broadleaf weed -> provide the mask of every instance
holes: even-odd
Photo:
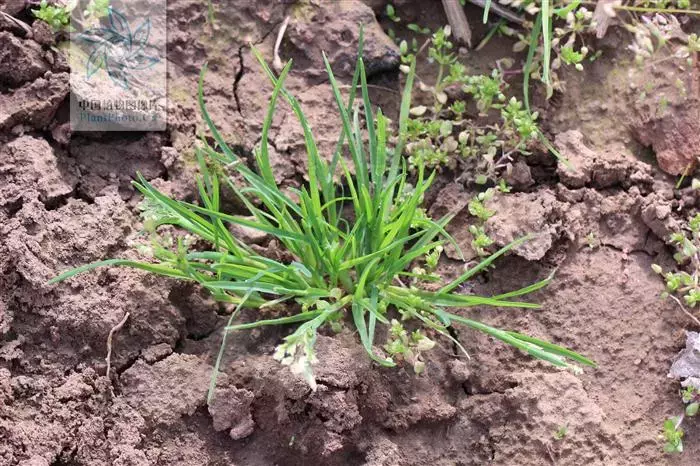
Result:
[[[32,9],[32,14],[37,18],[48,23],[55,32],[57,32],[65,29],[69,29],[71,12],[76,3],[72,2],[67,5],[59,5],[49,4],[47,0],[41,0],[38,9]]]

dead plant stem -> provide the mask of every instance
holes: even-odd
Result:
[[[105,360],[107,365],[106,368],[106,376],[108,380],[110,376],[111,364],[111,359],[113,338],[116,332],[117,332],[124,326],[130,315],[128,311],[119,323],[114,326],[110,331],[108,335],[107,342],[107,354]]]

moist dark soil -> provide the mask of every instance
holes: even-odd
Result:
[[[499,246],[527,233],[538,233],[472,285],[476,292],[497,293],[527,285],[556,271],[554,282],[531,297],[542,310],[476,309],[463,314],[561,344],[594,359],[600,366],[578,375],[558,370],[479,334],[457,331],[472,359],[461,358],[446,341],[428,354],[425,375],[415,376],[410,368],[385,369],[372,364],[351,330],[319,336],[316,393],[270,357],[289,329],[268,329],[230,335],[213,403],[205,399],[212,369],[230,309],[215,303],[199,288],[127,269],[102,269],[54,286],[46,281],[69,267],[112,257],[138,257],[133,247],[141,238],[137,195],[129,183],[137,171],[165,192],[182,199],[195,199],[193,143],[203,124],[194,98],[200,67],[209,62],[205,91],[208,108],[224,137],[244,155],[257,144],[271,87],[249,51],[252,43],[270,60],[278,28],[288,14],[292,18],[279,54],[295,60],[286,87],[300,99],[323,154],[331,154],[340,128],[320,54],[325,49],[342,85],[350,83],[360,22],[366,30],[365,56],[374,100],[391,117],[397,114],[400,86],[398,49],[385,34],[384,1],[290,2],[233,0],[224,6],[215,2],[215,25],[208,25],[206,1],[174,0],[168,1],[168,130],[160,133],[71,134],[68,122],[68,64],[62,53],[41,30],[32,35],[0,17],[0,465],[426,465],[627,465],[695,465],[700,454],[700,426],[688,422],[683,455],[665,455],[658,437],[664,418],[682,411],[677,382],[666,377],[672,357],[684,346],[684,330],[693,324],[672,303],[658,299],[664,285],[650,264],[672,265],[671,250],[663,241],[700,201],[691,189],[674,189],[676,178],[695,157],[700,141],[698,70],[681,72],[671,59],[639,68],[624,50],[628,35],[615,27],[597,44],[604,56],[581,71],[563,72],[566,90],[548,101],[536,98],[546,133],[576,169],[568,170],[543,151],[515,161],[511,178],[514,192],[490,201],[497,213],[485,226]],[[281,107],[273,122],[270,157],[279,183],[300,187],[307,173],[302,132],[288,108]],[[468,201],[476,192],[463,173],[444,170],[427,199],[432,214],[455,213],[450,231],[465,250],[470,250]],[[489,71],[497,59],[512,55],[510,39],[496,37],[481,52],[461,51],[460,58],[475,71]],[[405,20],[434,28],[446,23],[439,2],[396,1]],[[114,336],[110,379],[105,376],[108,332],[128,313],[130,318]],[[450,250],[439,266],[445,275],[457,274],[465,265]],[[478,7],[467,6],[477,41],[485,34]],[[29,20],[22,4],[0,0],[0,8]],[[264,236],[249,239],[274,252],[276,244]],[[654,99],[663,93],[668,103],[662,111]],[[558,441],[553,433],[564,425],[568,434]],[[429,65],[423,62],[418,74],[429,79]]]

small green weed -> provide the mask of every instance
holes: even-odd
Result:
[[[567,436],[568,432],[568,425],[562,425],[558,427],[558,428],[553,434],[553,438],[558,441],[562,440]]]
[[[600,247],[601,243],[594,231],[591,231],[586,235],[585,240],[587,245],[590,250],[596,249],[596,248]]]
[[[673,417],[666,420],[663,425],[663,433],[660,437],[665,441],[664,448],[664,452],[669,453],[683,453],[683,444],[682,439],[684,435],[684,431],[680,426],[682,419],[678,417]]]
[[[498,191],[505,193],[510,191],[500,175],[516,155],[527,155],[539,142],[541,134],[536,123],[538,113],[531,113],[516,97],[506,97],[508,86],[504,80],[502,69],[494,69],[490,75],[469,75],[466,67],[459,62],[453,51],[454,45],[449,39],[451,35],[450,28],[446,27],[437,29],[428,43],[428,60],[437,65],[437,75],[434,85],[420,84],[420,88],[434,99],[430,108],[423,105],[410,108],[407,126],[407,149],[409,165],[413,169],[421,165],[433,168],[450,167],[471,168],[470,172],[475,172],[475,184],[486,187],[489,183],[496,185],[498,189],[490,188],[479,194],[469,203],[469,211],[477,219],[477,223],[468,227],[472,238],[472,249],[480,256],[486,256],[494,241],[485,233],[484,224],[493,213],[484,208],[484,204]],[[402,69],[406,74],[410,68],[408,64],[416,59],[416,53],[409,50],[407,42],[402,40],[400,47],[403,62]],[[449,102],[446,91],[448,87],[458,87],[469,99]],[[478,116],[467,116],[467,106],[470,101],[476,106]],[[483,120],[490,123],[480,124]]]
[[[686,266],[691,271],[680,270],[675,272],[665,271],[657,264],[652,264],[653,271],[662,276],[666,283],[666,289],[662,294],[662,298],[669,298],[676,302],[680,309],[699,326],[700,320],[686,308],[694,309],[700,301],[700,257],[698,253],[700,249],[700,213],[689,218],[682,231],[672,234],[669,239],[676,249],[674,257],[679,266]],[[700,407],[700,393],[692,385],[682,389],[681,398],[686,408],[681,415],[667,419],[664,423],[661,438],[665,441],[664,451],[668,453],[681,453],[683,449],[683,441],[684,431],[681,426],[685,417],[693,417],[697,414]],[[694,178],[692,185],[695,190],[698,184]],[[682,298],[683,302],[678,297]]]
[[[489,181],[498,182],[499,173],[516,154],[527,154],[538,142],[540,133],[536,121],[539,114],[529,112],[518,98],[505,96],[508,86],[503,79],[503,71],[495,68],[490,75],[470,75],[466,67],[458,61],[453,51],[454,46],[450,39],[450,27],[439,28],[431,37],[428,49],[428,60],[437,65],[437,76],[434,85],[421,84],[421,89],[434,97],[432,107],[416,106],[411,109],[408,123],[407,148],[411,167],[423,164],[431,168],[443,166],[453,167],[461,160],[471,160],[477,167],[477,184],[484,184]],[[479,120],[467,116],[467,101],[456,100],[448,104],[448,98],[445,90],[449,87],[457,87],[474,102],[479,113],[478,117],[497,117],[493,123],[479,125]],[[400,43],[403,63],[402,70],[408,72],[408,63],[416,59],[416,54],[410,50],[406,41]]]
[[[210,26],[214,26],[215,22],[215,9],[213,4],[213,0],[207,0],[207,22]]]
[[[394,6],[390,3],[386,5],[386,13],[388,18],[392,21],[396,23],[400,22],[401,18],[396,15],[396,12]]]
[[[669,239],[676,249],[674,258],[679,265],[690,265],[690,272],[682,271],[673,272],[669,271],[664,272],[661,266],[653,263],[652,270],[664,277],[666,284],[666,290],[662,296],[675,298],[674,294],[681,296],[687,306],[694,308],[700,301],[700,257],[698,253],[700,249],[700,213],[689,218],[683,230],[672,234]]]
[[[494,188],[490,188],[480,193],[470,201],[467,207],[470,214],[476,218],[476,223],[469,226],[469,231],[472,237],[471,246],[478,256],[483,257],[488,255],[488,248],[493,245],[494,241],[486,234],[485,227],[486,221],[493,216],[496,212],[488,209],[485,204],[495,195],[496,191]]]
[[[700,407],[700,393],[692,386],[688,386],[682,390],[681,395],[682,400],[685,405],[684,411],[681,415],[666,419],[663,425],[663,431],[660,437],[664,442],[664,452],[669,453],[683,453],[683,444],[682,440],[685,433],[682,427],[681,427],[685,417],[692,417],[696,416]]]
[[[109,16],[110,0],[91,0],[88,4],[83,12],[84,18],[88,20],[98,20],[105,17]]]
[[[35,17],[49,24],[55,32],[69,29],[71,13],[75,7],[77,2],[73,1],[66,5],[59,5],[49,4],[46,0],[42,0],[39,5],[39,8],[31,10]]]
[[[412,60],[401,104],[396,146],[391,147],[388,119],[370,104],[364,64],[359,57],[347,102],[343,99],[328,60],[323,57],[343,127],[335,153],[327,160],[320,156],[312,131],[298,101],[283,86],[291,65],[290,61],[277,77],[255,50],[255,55],[274,87],[258,146],[254,151],[255,171],[247,166],[229,147],[208,114],[204,100],[203,86],[206,67],[201,72],[198,95],[202,115],[217,146],[213,147],[203,139],[198,154],[201,176],[197,179],[201,205],[175,200],[161,193],[140,174],[134,185],[145,197],[145,222],[155,238],[151,248],[152,262],[114,259],[93,263],[64,272],[50,282],[55,283],[94,268],[104,266],[126,266],[177,279],[195,282],[210,291],[214,299],[235,305],[216,364],[212,385],[218,372],[227,333],[266,326],[294,324],[298,327],[278,346],[273,357],[304,378],[314,390],[316,385],[312,367],[317,361],[314,345],[320,328],[342,324],[349,317],[368,356],[380,366],[391,367],[404,360],[420,373],[425,366],[421,355],[434,345],[427,333],[441,335],[458,344],[447,330],[456,323],[474,329],[555,365],[568,368],[571,361],[593,367],[595,362],[560,346],[516,332],[496,328],[445,309],[479,306],[537,308],[536,304],[512,300],[547,286],[551,277],[520,289],[489,297],[457,293],[462,284],[491,265],[499,257],[529,238],[520,238],[486,258],[434,292],[402,282],[403,277],[423,279],[405,270],[415,261],[423,259],[436,267],[435,251],[453,239],[444,230],[451,216],[432,221],[419,206],[435,175],[418,163],[410,185],[408,166],[401,160],[408,133],[408,117],[415,65]],[[289,103],[303,130],[308,166],[308,184],[287,194],[277,185],[270,162],[268,137],[280,95]],[[256,229],[275,237],[294,259],[284,263],[262,255],[230,233],[227,223]],[[168,247],[156,230],[163,225],[174,225],[210,245],[206,250],[192,250],[189,242],[178,240]],[[221,212],[220,183],[235,193],[254,218],[228,214]],[[254,321],[243,323],[232,323],[243,307],[259,310]],[[390,337],[382,349],[374,344],[378,325],[386,326]],[[342,172],[346,187],[339,190],[332,179],[337,170]],[[233,169],[243,180],[243,186],[224,174]],[[360,107],[354,105],[358,88],[364,118],[360,119]],[[402,325],[407,321],[420,328],[409,333]],[[342,153],[345,148],[351,156],[353,172]],[[268,316],[272,308],[277,308],[275,317]],[[359,121],[366,121],[365,134]],[[352,216],[343,215],[352,206]]]

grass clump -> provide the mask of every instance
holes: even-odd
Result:
[[[434,346],[426,331],[454,340],[447,329],[457,324],[482,332],[559,367],[568,367],[571,361],[594,367],[593,361],[557,345],[512,331],[496,328],[447,310],[477,306],[538,308],[536,304],[513,300],[546,286],[550,278],[510,292],[488,297],[457,293],[461,285],[528,238],[519,239],[486,258],[434,292],[417,285],[433,275],[406,271],[414,261],[425,260],[428,267],[436,265],[441,246],[452,239],[444,230],[451,217],[432,220],[421,210],[421,203],[436,174],[419,165],[411,176],[402,155],[405,145],[415,62],[411,63],[401,105],[396,145],[390,145],[389,120],[370,104],[364,64],[359,57],[348,99],[344,101],[327,59],[323,56],[343,128],[333,156],[325,160],[319,153],[312,131],[297,100],[283,86],[292,62],[288,63],[277,77],[258,53],[254,53],[274,87],[258,146],[254,152],[255,169],[251,169],[229,148],[208,114],[202,93],[206,68],[201,73],[198,93],[201,112],[217,145],[213,147],[203,141],[198,153],[201,174],[197,181],[201,201],[200,205],[172,199],[160,192],[140,175],[134,185],[147,199],[149,226],[154,230],[163,225],[174,225],[210,245],[206,250],[191,250],[183,240],[172,247],[153,247],[153,262],[110,259],[70,270],[53,279],[54,283],[99,266],[129,266],[169,277],[199,283],[218,300],[237,306],[224,333],[272,325],[297,325],[278,347],[273,357],[305,378],[313,389],[316,385],[312,367],[317,361],[314,345],[319,329],[326,325],[336,328],[347,320],[353,325],[368,356],[380,366],[391,367],[404,360],[420,373],[424,366],[421,354]],[[308,166],[308,184],[300,189],[282,190],[276,183],[269,159],[269,133],[280,96],[289,103],[303,130]],[[260,230],[276,238],[293,259],[285,263],[262,255],[230,233],[227,223]],[[222,183],[235,193],[254,218],[227,214],[221,211],[220,190]],[[255,321],[243,323],[232,323],[242,307],[260,309]],[[375,343],[378,325],[385,325],[389,336],[385,344]],[[283,305],[290,315],[267,318],[269,309]],[[344,180],[344,187],[333,183],[337,171]],[[224,173],[233,169],[242,186]],[[407,320],[419,329],[411,332],[404,328]]]

